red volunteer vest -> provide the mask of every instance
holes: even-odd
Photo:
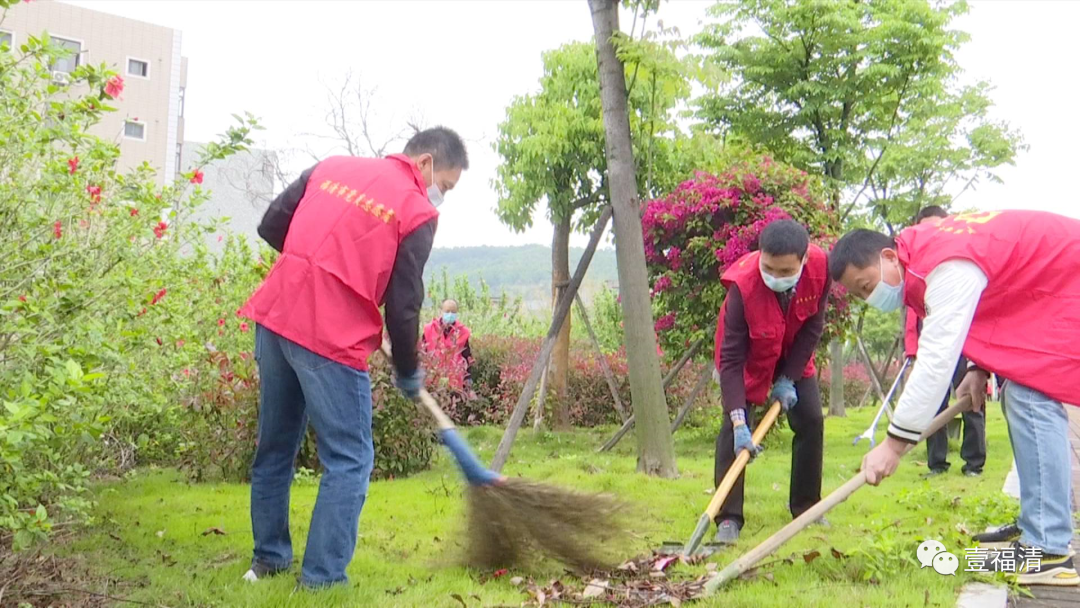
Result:
[[[759,266],[760,252],[752,252],[743,257],[722,274],[721,281],[727,288],[737,284],[743,302],[750,340],[750,351],[745,365],[744,376],[747,402],[753,404],[764,403],[775,376],[777,364],[781,358],[787,355],[796,335],[807,319],[815,315],[819,309],[827,275],[827,260],[825,252],[812,243],[808,250],[808,258],[785,317],[774,292],[766,286],[761,276]],[[726,301],[720,310],[715,340],[714,358],[717,369],[723,369],[722,347]],[[816,374],[814,356],[810,357],[802,377],[809,377]]]
[[[468,342],[472,332],[460,323],[455,323],[450,332],[446,334],[440,319],[436,318],[425,327],[423,333],[424,349],[436,357],[444,370],[453,370],[448,379],[453,388],[460,389],[464,387],[464,376],[468,363],[462,355],[463,350]]]
[[[915,310],[909,307],[905,312],[904,343],[904,351],[906,357],[915,357],[917,354],[919,331],[918,324],[919,317]]]
[[[264,281],[241,310],[241,314],[322,356],[357,369],[366,370],[368,356],[380,347],[383,331],[380,309],[401,241],[416,228],[439,215],[427,198],[424,180],[412,160],[401,154],[382,159],[331,157],[319,163],[313,171],[290,224],[282,253]]]
[[[979,300],[963,349],[965,356],[983,368],[1063,402],[1075,402],[1080,391],[1080,353],[1075,346],[1080,342],[1080,221],[1055,214],[1036,211],[990,211],[954,216],[907,229],[897,236],[898,255],[905,271],[904,301],[921,319],[934,312],[925,308],[926,276],[944,260],[967,259],[979,266],[989,281]]]

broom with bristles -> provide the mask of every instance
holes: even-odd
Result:
[[[440,439],[455,459],[467,482],[467,542],[465,560],[468,565],[484,568],[501,568],[525,562],[537,554],[544,554],[574,568],[585,570],[612,565],[626,536],[623,515],[626,506],[610,495],[582,493],[501,475],[485,467],[476,457],[466,442],[457,432],[454,424],[428,392],[422,388],[416,401],[423,406],[436,422]],[[381,351],[390,361],[390,344],[384,341]]]

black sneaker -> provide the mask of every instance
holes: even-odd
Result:
[[[248,582],[254,583],[262,579],[271,577],[284,572],[288,571],[289,567],[281,567],[275,568],[253,559],[250,569],[243,575],[242,579]]]
[[[930,469],[929,471],[919,476],[923,479],[927,479],[935,477],[947,473],[948,469]]]
[[[738,540],[740,532],[740,528],[736,522],[732,520],[722,520],[717,526],[717,531],[714,537],[713,542],[726,545],[734,545]]]
[[[1004,572],[1013,576],[1018,584],[1028,586],[1033,585],[1056,586],[1080,586],[1080,576],[1074,566],[1072,555],[1059,555],[1045,554],[1037,549],[1024,546],[1015,541],[1010,547],[990,554],[987,561],[990,570],[996,572]]]
[[[974,535],[971,540],[978,542],[981,547],[997,549],[1009,548],[1013,543],[1018,542],[1021,536],[1021,532],[1016,523],[1014,522],[990,531]]]

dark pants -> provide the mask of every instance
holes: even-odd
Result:
[[[981,472],[986,461],[985,412],[974,413],[969,411],[962,414],[963,437],[960,454],[965,463],[963,472]],[[947,460],[948,452],[948,441],[947,426],[927,438],[927,462],[929,470],[943,472],[949,470],[950,464]],[[953,376],[953,387],[958,387],[966,372],[966,360],[961,357]],[[947,393],[938,412],[939,414],[948,407],[951,396]]]
[[[787,414],[789,426],[793,429],[791,474],[789,492],[789,508],[793,516],[798,516],[819,501],[821,497],[823,447],[823,417],[818,383],[816,377],[809,377],[796,382],[798,401]],[[714,478],[715,484],[719,485],[735,458],[734,449],[733,426],[726,415],[717,439]],[[745,471],[739,477],[721,508],[715,522],[733,519],[741,528],[744,523],[743,508]],[[752,410],[747,416],[753,416]]]

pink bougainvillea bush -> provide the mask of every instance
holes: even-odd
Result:
[[[741,159],[715,174],[700,172],[664,197],[646,202],[642,219],[646,259],[651,281],[657,332],[664,350],[676,356],[699,337],[707,338],[704,353],[711,353],[717,317],[725,292],[719,280],[722,273],[742,256],[757,249],[758,236],[767,224],[778,219],[795,219],[806,226],[814,242],[828,249],[835,240],[836,223],[826,207],[824,193],[818,181],[804,172],[764,156],[749,156]],[[842,291],[834,290],[831,300],[838,305],[830,310],[830,323],[838,326],[847,313]]]

